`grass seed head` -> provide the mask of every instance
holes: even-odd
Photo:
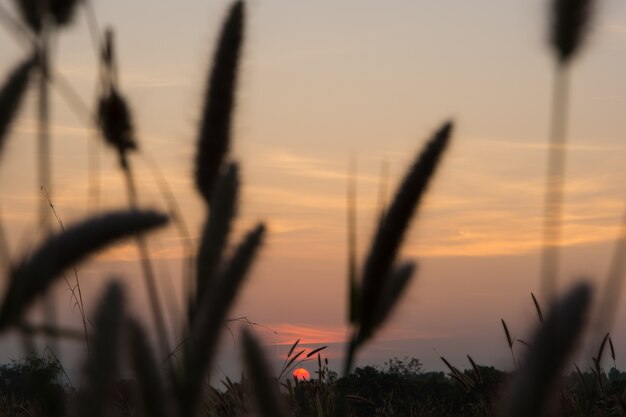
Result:
[[[54,18],[56,24],[60,26],[64,26],[72,23],[75,12],[77,6],[80,2],[80,0],[48,0],[49,2],[50,12]]]
[[[2,153],[3,147],[11,125],[17,114],[28,86],[29,77],[35,64],[35,60],[32,56],[27,58],[12,70],[0,90],[0,156]]]
[[[380,296],[384,294],[385,280],[391,276],[391,269],[405,235],[409,228],[410,222],[421,200],[447,146],[452,130],[452,122],[446,122],[438,129],[419,155],[405,176],[385,216],[381,221],[373,241],[363,269],[362,282],[360,294],[361,298],[360,318],[361,324],[370,327],[377,320],[371,315],[380,313]]]
[[[211,204],[212,190],[215,182],[222,167],[222,162],[230,146],[231,127],[235,98],[240,51],[243,40],[244,18],[244,2],[238,1],[233,4],[223,25],[214,58],[206,90],[203,109],[198,138],[198,150],[196,156],[195,179],[198,190],[208,204]]]
[[[551,16],[550,41],[560,64],[565,64],[569,63],[579,50],[587,37],[594,6],[594,0],[552,0],[551,7]]]
[[[129,150],[133,150],[137,149],[137,145],[134,135],[131,113],[125,98],[120,94],[114,86],[100,98],[98,105],[98,120],[104,137],[107,143],[113,146],[121,154],[125,154]]]

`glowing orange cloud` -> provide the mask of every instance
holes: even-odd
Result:
[[[272,344],[283,345],[289,345],[293,344],[295,340],[300,339],[300,345],[311,345],[335,343],[342,343],[347,340],[348,332],[348,328],[343,326],[321,326],[315,327],[286,324],[272,324],[271,327],[277,331],[277,340]]]

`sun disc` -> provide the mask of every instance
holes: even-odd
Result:
[[[309,371],[303,368],[298,368],[293,371],[293,376],[297,379],[302,381],[304,380],[308,380],[310,379],[310,375]]]

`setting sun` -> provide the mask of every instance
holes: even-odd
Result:
[[[301,380],[308,380],[310,379],[310,375],[309,371],[303,368],[299,368],[294,370],[293,375],[296,379]]]

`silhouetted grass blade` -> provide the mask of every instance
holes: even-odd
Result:
[[[38,0],[14,0],[16,7],[19,12],[23,21],[33,32],[37,33],[41,30],[42,10],[42,2]]]
[[[539,328],[534,337],[523,367],[519,371],[508,390],[501,400],[500,415],[510,417],[540,416],[544,414],[550,398],[556,387],[560,373],[574,349],[583,329],[591,300],[591,289],[588,284],[579,284],[571,289],[552,306],[545,321]]]
[[[0,156],[1,156],[6,138],[11,125],[18,112],[19,108],[28,86],[29,76],[35,64],[33,57],[29,57],[12,70],[5,82],[0,90]]]
[[[86,379],[84,388],[78,393],[78,416],[103,417],[109,415],[113,401],[114,386],[119,377],[121,345],[125,313],[124,312],[124,295],[120,283],[113,283],[109,284],[97,310],[94,323],[96,331],[92,340],[92,358],[87,360],[84,373]]]
[[[534,293],[531,292],[531,297],[533,301],[538,317],[540,322],[543,323],[543,314],[537,299],[536,298],[534,294]]]
[[[209,205],[211,201],[213,187],[222,165],[222,161],[229,147],[233,109],[235,98],[238,63],[243,36],[244,20],[244,3],[238,0],[231,8],[228,16],[223,26],[213,61],[213,67],[208,80],[198,140],[198,150],[196,156],[195,178],[198,190]]]
[[[448,360],[441,356],[440,358],[448,368],[451,371],[447,374],[454,379],[468,391],[474,383],[462,372],[456,367],[451,364]]]
[[[446,122],[433,136],[406,175],[377,231],[367,258],[363,272],[361,295],[361,325],[372,327],[373,315],[379,307],[378,301],[384,287],[384,280],[388,277],[392,265],[396,258],[400,246],[409,227],[410,221],[426,189],[430,179],[434,173],[439,161],[447,146],[452,129],[452,122]]]
[[[597,354],[595,358],[597,362],[598,368],[600,367],[602,360],[603,355],[607,341],[610,335],[610,333],[606,333],[598,349],[598,350]]]
[[[388,317],[409,283],[415,269],[416,265],[412,263],[405,263],[391,272],[389,277],[385,281],[379,300],[373,315],[372,316],[372,323],[364,322],[360,329],[359,340],[360,343],[372,336],[373,332],[380,326],[381,326]]]
[[[347,201],[348,262],[348,277],[349,293],[348,306],[349,322],[352,324],[358,324],[359,320],[360,299],[358,278],[357,261],[357,209],[356,205],[357,197],[356,168],[356,158],[351,158],[348,174]]]
[[[568,63],[571,59],[575,55],[582,44],[588,32],[588,28],[591,18],[594,0],[553,0],[551,6],[551,26],[550,41],[555,51],[559,62],[564,64]]]
[[[248,234],[238,248],[224,271],[220,276],[213,291],[205,293],[199,308],[200,316],[197,323],[192,330],[192,339],[199,344],[193,347],[196,352],[206,352],[211,344],[206,336],[217,331],[221,326],[227,311],[234,299],[261,245],[265,229],[264,225],[260,224]],[[215,338],[215,333],[210,339]]]
[[[288,359],[290,357],[295,349],[299,343],[301,339],[297,339],[291,347],[287,355]]]
[[[77,4],[80,3],[80,0],[49,0],[50,11],[56,21],[57,25],[61,26],[69,24],[72,22],[74,14]]]
[[[197,303],[201,300],[204,294],[214,280],[214,276],[221,260],[223,251],[226,247],[233,220],[236,214],[239,184],[238,166],[232,162],[225,174],[221,175],[213,192],[211,208],[201,239],[197,260]]]
[[[317,348],[309,352],[306,356],[306,358],[309,358],[314,355],[327,348],[329,347],[327,346],[324,346]]]
[[[479,368],[473,359],[470,355],[466,355],[472,367],[476,380],[477,383],[482,384],[483,380],[482,373],[481,373]]]
[[[260,346],[251,333],[244,329],[243,334],[244,360],[245,366],[248,372],[248,377],[252,386],[252,391],[258,410],[263,417],[285,417],[289,415],[286,410],[286,407],[279,392],[275,379],[271,377],[271,369]]]
[[[505,334],[507,341],[507,342],[509,349],[512,349],[513,347],[514,341],[508,328],[505,321],[502,318],[501,321]]]
[[[140,323],[133,319],[128,319],[128,325],[131,361],[138,383],[140,392],[143,402],[143,409],[146,416],[161,417],[172,417],[175,415],[172,403],[163,381],[159,366],[156,360],[152,349],[148,343],[148,337]]]
[[[610,336],[608,338],[611,355],[612,361],[614,362],[614,366],[615,366],[615,362],[616,358],[614,346],[612,340]]]
[[[58,26],[63,26],[72,22],[75,10],[80,0],[49,0],[45,1],[37,0],[16,0],[14,1],[23,21],[28,25],[33,32],[37,33],[41,32],[42,22],[48,14]]]
[[[191,329],[190,339],[186,345],[185,357],[187,362],[185,382],[180,393],[183,407],[190,407],[195,408],[203,377],[212,360],[216,350],[221,329],[227,313],[234,301],[244,279],[261,245],[265,231],[265,226],[260,224],[250,231],[236,250],[230,261],[218,278],[212,291],[206,292],[198,307],[196,319]]]
[[[57,277],[66,269],[82,260],[94,252],[105,247],[122,238],[131,236],[165,224],[168,220],[166,215],[153,211],[130,210],[113,212],[86,220],[69,227],[63,232],[49,238],[33,252],[12,269],[9,284],[4,296],[4,300],[0,310],[0,330],[18,321],[21,315],[37,296],[43,294],[53,281]]]
[[[283,366],[279,375],[278,379],[281,380],[284,375],[291,365],[304,354],[305,350],[303,349],[297,353],[286,362]]]

